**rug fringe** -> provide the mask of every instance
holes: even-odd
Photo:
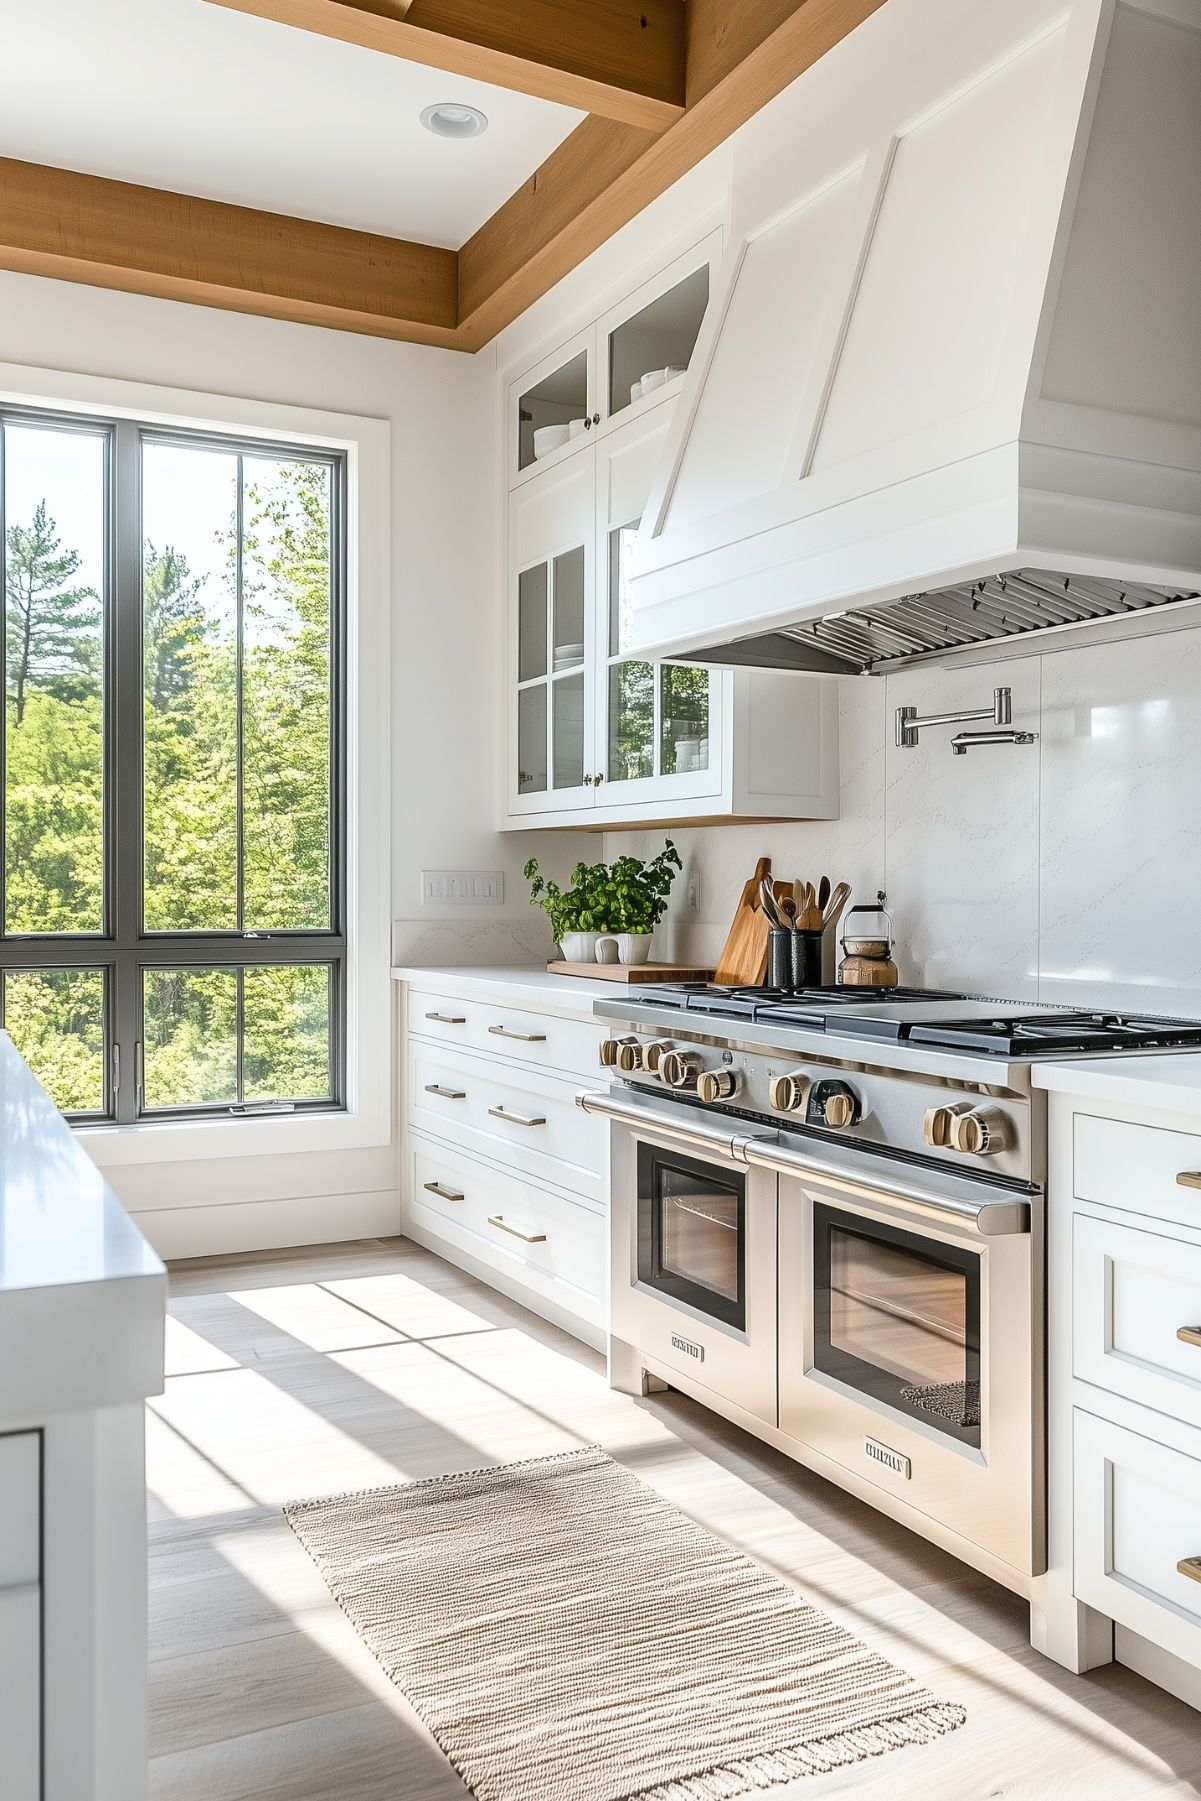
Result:
[[[836,1768],[909,1745],[928,1743],[964,1725],[967,1712],[957,1705],[941,1703],[899,1718],[824,1738],[804,1745],[773,1750],[750,1759],[681,1778],[625,1797],[623,1801],[731,1801],[750,1792],[770,1788],[807,1776],[828,1773]]]

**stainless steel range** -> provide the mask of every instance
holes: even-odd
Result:
[[[666,1383],[683,1389],[1027,1596],[1045,1569],[1044,1250],[1045,1114],[1029,1068],[1040,1057],[1201,1046],[1201,1024],[1020,1007],[928,991],[816,989],[794,995],[694,986],[645,988],[596,1006],[616,1031],[601,1049],[613,1086],[578,1096],[581,1107],[613,1120],[610,1381],[634,1393]]]

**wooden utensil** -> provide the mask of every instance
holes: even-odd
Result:
[[[831,894],[831,883],[828,875],[823,874],[820,879],[817,892],[817,906],[824,916]]]
[[[834,931],[850,897],[851,889],[849,884],[841,881],[833,890],[823,911],[823,931]]]
[[[760,885],[764,877],[770,874],[771,859],[764,857],[759,859],[754,874],[744,885],[715,973],[715,982],[720,985],[745,986],[762,984],[766,977],[769,922],[761,904]]]

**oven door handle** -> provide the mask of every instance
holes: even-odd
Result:
[[[607,1117],[625,1125],[646,1131],[696,1151],[719,1155],[730,1161],[746,1164],[743,1148],[748,1141],[747,1136],[717,1129],[706,1120],[685,1115],[679,1110],[657,1109],[616,1092],[580,1090],[576,1095],[576,1104],[587,1113]]]
[[[739,1141],[740,1157],[750,1166],[785,1175],[808,1177],[839,1190],[848,1200],[886,1206],[936,1222],[951,1223],[990,1238],[1028,1234],[1031,1230],[1030,1207],[1027,1200],[1009,1195],[985,1193],[965,1183],[964,1192],[954,1195],[935,1193],[891,1171],[877,1180],[859,1170],[821,1156],[814,1156],[770,1138],[748,1137]]]

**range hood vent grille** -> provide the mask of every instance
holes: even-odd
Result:
[[[780,666],[842,668],[849,673],[876,673],[920,656],[936,656],[967,647],[1031,635],[1054,628],[1085,625],[1199,598],[1198,592],[1097,577],[1066,576],[1038,569],[1020,569],[882,603],[857,606],[812,621],[780,629],[771,636],[776,651],[768,660]],[[739,661],[756,661],[750,639],[729,647]],[[783,640],[797,647],[795,657],[789,655]]]

